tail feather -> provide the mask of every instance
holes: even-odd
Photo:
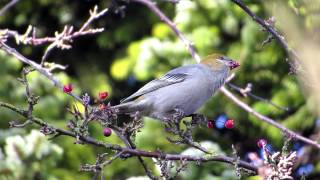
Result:
[[[112,108],[117,110],[117,113],[122,114],[128,114],[136,112],[141,110],[141,108],[139,107],[141,107],[138,103],[134,101],[130,101],[130,102],[123,103],[115,106],[112,106]]]

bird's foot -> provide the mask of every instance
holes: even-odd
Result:
[[[131,118],[133,118],[135,120],[141,119],[142,117],[142,115],[140,111],[135,111],[137,112],[131,113],[129,114]]]
[[[174,120],[174,122],[179,122],[180,120],[186,116],[185,112],[180,109],[176,108],[175,107],[174,112],[172,115],[172,120]]]
[[[191,125],[195,126],[196,125],[206,125],[207,123],[207,119],[204,115],[200,114],[192,114],[190,115],[192,119],[191,121]]]

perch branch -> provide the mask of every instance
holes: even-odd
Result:
[[[130,154],[131,156],[159,158],[164,158],[170,160],[178,161],[182,159],[186,159],[187,161],[206,162],[213,161],[224,162],[230,164],[234,164],[234,158],[221,155],[213,156],[196,156],[176,154],[172,154],[155,151],[147,151],[129,148],[124,147],[99,141],[89,136],[80,136],[81,141],[95,146],[118,151],[124,154]],[[54,127],[41,119],[33,116],[33,122],[38,125],[42,127],[44,126],[54,128],[55,132],[61,135],[69,136],[75,138],[78,136],[73,132],[59,128]],[[10,109],[28,119],[28,115],[25,111],[18,108],[13,105],[6,103],[0,102],[0,107],[4,107]],[[238,165],[243,168],[250,170],[257,173],[258,168],[251,164],[244,161],[240,161]]]

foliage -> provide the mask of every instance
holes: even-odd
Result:
[[[237,77],[232,82],[244,88],[248,82],[253,84],[253,93],[270,100],[279,106],[290,107],[290,111],[284,111],[263,102],[248,98],[242,98],[257,111],[263,114],[276,119],[288,128],[309,136],[315,128],[316,118],[309,109],[296,78],[288,74],[289,66],[285,60],[285,53],[275,41],[262,46],[262,42],[267,38],[267,34],[238,7],[228,0],[182,0],[175,4],[159,2],[159,7],[176,23],[178,28],[193,42],[199,54],[203,57],[210,53],[219,52],[239,61],[242,67],[235,72]],[[126,6],[123,17],[118,13],[111,12],[95,23],[106,28],[105,32],[94,36],[77,39],[72,50],[66,51],[55,51],[49,55],[49,60],[70,66],[67,71],[55,73],[56,77],[64,83],[72,82],[76,94],[87,92],[96,98],[99,91],[109,91],[111,104],[117,104],[121,98],[125,97],[151,79],[156,78],[174,67],[187,64],[195,63],[182,43],[169,28],[147,9],[133,3],[120,2],[120,5]],[[31,179],[36,176],[46,179],[90,179],[91,175],[77,172],[81,163],[94,162],[96,153],[101,153],[99,149],[87,146],[75,145],[70,138],[58,138],[52,141],[48,141],[34,130],[29,133],[21,131],[19,136],[7,129],[9,120],[22,118],[7,110],[0,108],[0,133],[13,133],[12,136],[0,136],[0,144],[2,148],[0,167],[0,177],[22,178]],[[225,114],[236,121],[236,127],[232,130],[199,128],[194,135],[197,141],[212,141],[218,152],[232,154],[231,144],[235,144],[242,158],[250,151],[257,151],[256,140],[264,136],[275,148],[280,149],[283,143],[283,136],[279,130],[259,121],[255,117],[240,109],[219,92],[200,111],[210,119],[215,119],[221,114]],[[110,6],[111,1],[77,1],[65,3],[64,1],[39,0],[37,1],[21,1],[0,19],[1,26],[19,30],[23,34],[29,24],[36,25],[39,36],[52,35],[55,30],[60,30],[66,24],[80,25],[85,20],[88,10],[95,4],[105,7]],[[59,91],[44,77],[33,71],[29,77],[31,88],[35,94],[41,97],[34,114],[51,123],[64,128],[71,115],[67,113],[66,108],[74,104],[73,100]],[[12,57],[0,51],[1,64],[0,69],[0,100],[13,103],[18,106],[25,106],[24,87],[16,80],[23,65]],[[146,119],[142,132],[137,134],[136,142],[139,148],[150,150],[160,149],[167,152],[178,153],[186,147],[168,143],[164,134],[163,125],[157,121]],[[232,168],[221,163],[211,163],[207,166],[189,165],[187,171],[180,176],[185,179],[197,177],[203,179],[236,179]],[[121,179],[144,174],[143,170],[133,158],[125,161],[117,160],[103,172],[106,177],[114,179]],[[44,47],[21,46],[19,48],[24,55],[40,60]],[[89,130],[94,137],[112,143],[121,143],[114,135],[107,138],[103,136],[102,128],[94,124]],[[247,1],[248,7],[260,16],[267,17],[267,8],[261,3],[254,1]],[[299,0],[291,0],[287,2],[296,12],[306,15],[305,11]],[[22,147],[21,154],[10,154],[10,149],[16,142],[18,149]],[[312,17],[306,16],[306,27],[311,26],[309,22]],[[41,148],[29,150],[26,148],[36,145]],[[315,167],[320,167],[319,162],[313,162]],[[32,143],[37,140],[38,144]]]
[[[60,159],[64,149],[53,143],[49,142],[43,134],[36,130],[32,130],[31,132],[24,137],[17,135],[6,138],[6,142],[4,148],[4,152],[3,154],[0,148],[0,169],[1,179],[29,179],[40,178],[49,179],[55,177],[50,173],[50,169],[56,166],[57,161]],[[31,171],[32,173],[27,173]]]

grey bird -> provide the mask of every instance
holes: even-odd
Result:
[[[183,66],[176,68],[168,72],[159,79],[152,80],[132,95],[122,100],[120,104],[112,107],[117,110],[119,114],[129,114],[138,113],[141,115],[164,121],[170,119],[178,111],[185,116],[193,114],[224,84],[230,71],[231,70],[239,66],[239,63],[223,55],[217,54],[212,54],[205,58],[198,64]]]

